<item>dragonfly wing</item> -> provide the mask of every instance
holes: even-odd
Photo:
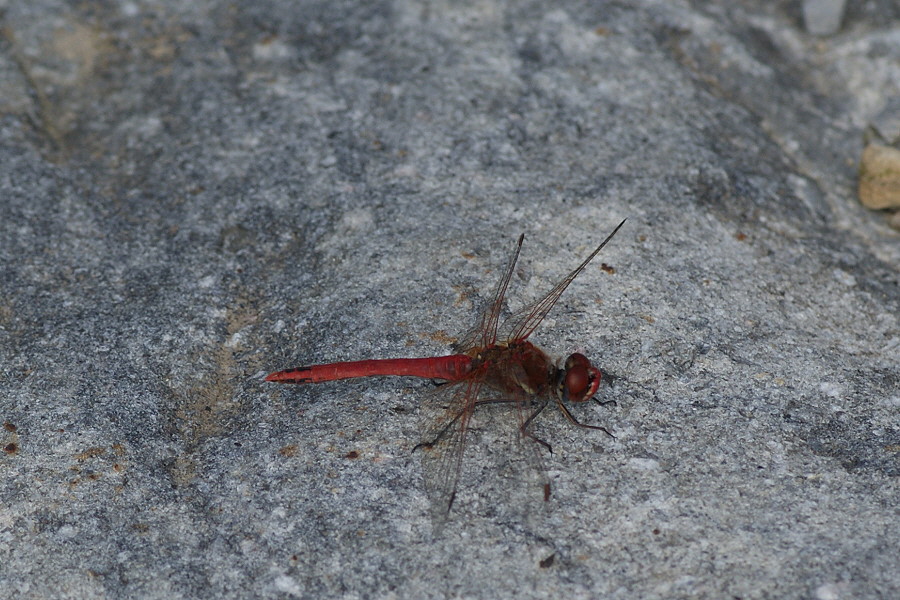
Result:
[[[467,333],[458,344],[458,350],[464,351],[474,347],[484,347],[494,344],[497,340],[498,327],[503,304],[507,289],[516,265],[524,238],[524,233],[518,239],[513,253],[508,263],[503,276],[499,282],[491,301],[484,309],[480,319],[474,328]]]
[[[479,514],[512,527],[526,526],[531,531],[541,530],[541,517],[549,507],[550,484],[541,456],[549,450],[532,432],[533,417],[546,406],[549,399],[525,394],[504,392],[484,387],[476,404],[477,409],[469,430],[475,433],[467,441],[467,448],[478,451],[480,468],[465,471],[466,483],[472,478],[480,498],[473,507]]]
[[[475,401],[482,385],[483,376],[474,376],[448,388],[449,404],[441,416],[426,432],[425,437],[417,447],[421,450],[424,482],[431,506],[434,534],[438,534],[446,520],[455,498],[465,446],[466,435],[471,417],[475,407]]]
[[[454,503],[462,470],[464,452],[472,441],[483,453],[480,461],[493,466],[466,475],[476,477],[480,497],[490,499],[494,516],[504,522],[530,522],[545,509],[550,492],[550,483],[542,464],[542,454],[548,451],[547,444],[532,433],[534,417],[547,405],[550,399],[497,390],[483,384],[483,372],[460,383],[443,386],[433,400],[447,404],[440,418],[429,427],[422,442],[417,447],[421,453],[424,482],[429,499],[434,533],[439,536]],[[479,430],[475,440],[469,440],[474,426]],[[509,411],[517,413],[514,418]]]
[[[549,445],[533,433],[533,421],[548,406],[549,398],[542,398],[520,394],[516,401],[518,418],[513,449],[509,454],[509,469],[519,483],[511,488],[507,493],[510,509],[519,511],[518,517],[527,522],[532,521],[546,506],[551,494],[550,482],[543,464],[542,454],[550,452]],[[531,522],[533,528],[537,523]]]
[[[502,339],[512,341],[517,341],[527,339],[537,326],[541,323],[565,290],[596,256],[613,237],[624,224],[624,219],[589,256],[575,269],[555,286],[542,298],[530,305],[520,310],[504,323],[501,329]]]

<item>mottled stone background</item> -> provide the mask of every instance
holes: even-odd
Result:
[[[858,204],[856,174],[868,127],[893,123],[885,107],[900,94],[900,7],[891,0],[848,3],[833,26],[809,2],[693,1],[150,1],[0,2],[0,458],[0,596],[15,598],[729,598],[900,598],[900,286],[900,239],[885,215]],[[515,416],[498,406],[473,433],[456,504],[444,534],[434,538],[415,445],[433,407],[429,382],[382,378],[300,388],[264,383],[265,372],[307,362],[448,353],[487,299],[519,233],[527,237],[510,292],[511,311],[546,291],[626,216],[627,225],[569,290],[532,339],[557,356],[580,349],[616,378],[598,394],[616,405],[573,407],[579,419],[608,426],[617,438],[571,427],[557,410],[541,416],[535,431],[554,448],[542,458],[555,492],[545,507],[536,496],[531,509],[504,461],[518,448],[500,438]]]

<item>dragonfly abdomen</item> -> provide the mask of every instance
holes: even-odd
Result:
[[[265,378],[266,381],[301,384],[325,382],[353,378],[379,376],[406,376],[453,381],[461,380],[471,371],[472,360],[469,356],[458,354],[439,357],[408,359],[377,359],[304,366],[272,373]]]

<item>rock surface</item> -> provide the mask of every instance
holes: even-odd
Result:
[[[867,211],[854,198],[863,130],[898,91],[899,8],[889,0],[850,4],[837,36],[808,36],[795,2],[469,2],[237,2],[6,3],[0,52],[0,422],[0,590],[18,598],[470,597],[581,598],[900,598],[900,371],[900,241],[880,214]],[[578,418],[610,427],[616,439],[571,427],[558,412],[544,411],[535,432],[554,447],[542,456],[554,496],[522,515],[523,492],[503,461],[517,446],[494,440],[516,417],[500,405],[473,434],[456,505],[443,534],[434,538],[414,447],[433,407],[429,382],[383,379],[291,388],[261,382],[266,372],[307,362],[447,353],[488,297],[520,231],[527,237],[510,292],[511,311],[544,292],[624,217],[630,219],[614,241],[570,289],[532,339],[555,356],[581,350],[614,377],[598,396],[617,405],[572,407]]]

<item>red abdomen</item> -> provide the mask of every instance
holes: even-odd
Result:
[[[465,378],[472,370],[472,359],[466,355],[458,354],[440,357],[412,359],[391,359],[355,361],[305,366],[272,373],[267,376],[264,380],[283,383],[314,383],[361,377],[380,376],[408,376],[455,381]]]

